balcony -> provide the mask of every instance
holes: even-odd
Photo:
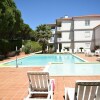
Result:
[[[57,42],[62,42],[62,38],[57,38]]]
[[[57,27],[57,31],[61,31],[61,27]]]
[[[47,41],[50,43],[54,43],[54,37],[52,37]]]
[[[53,33],[51,34],[55,34],[55,29],[54,29],[50,31]]]
[[[57,38],[57,42],[71,42],[71,40],[62,38]]]

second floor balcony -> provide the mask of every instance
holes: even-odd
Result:
[[[57,38],[57,42],[71,42],[71,40],[62,38]]]
[[[61,27],[57,27],[57,31],[61,31]]]
[[[55,34],[55,29],[54,29],[50,31],[53,33],[51,34]]]

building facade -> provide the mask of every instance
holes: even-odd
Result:
[[[87,16],[79,16],[70,18],[67,16],[57,19],[56,18],[56,23],[54,24],[48,24],[51,26],[52,32],[52,36],[49,41],[49,44],[52,44],[57,52],[61,52],[66,49],[71,49],[74,53],[74,49],[79,50],[80,48],[93,50],[96,45],[100,46],[100,15],[89,15]]]

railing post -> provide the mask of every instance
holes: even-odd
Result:
[[[17,59],[17,45],[16,48],[16,68],[18,68]]]

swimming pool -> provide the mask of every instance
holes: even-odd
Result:
[[[89,76],[100,75],[100,63],[94,64],[95,63],[90,63],[84,64],[86,63],[81,64],[77,64],[71,63],[73,64],[51,64],[47,66],[44,70],[44,71],[49,72],[50,75],[53,76]]]
[[[85,61],[77,57],[70,54],[37,54],[35,55],[30,56],[20,59],[17,60],[17,65],[20,66],[40,66],[38,67],[43,66],[44,66],[48,64],[49,62],[56,63],[66,63],[64,64],[71,63],[78,63],[83,62]],[[16,60],[6,63],[5,64],[5,65],[10,66],[16,66]]]
[[[86,64],[86,61],[75,56],[70,54],[38,54],[34,55],[22,58],[23,59],[18,59],[17,61],[18,67],[31,67],[29,66],[36,67],[44,67],[44,70],[43,71],[49,72],[51,76],[89,76],[100,75],[100,62],[99,64],[97,63],[93,64],[95,63],[89,63],[87,62]],[[16,66],[16,60],[13,61],[5,63],[4,64],[4,65],[11,66]]]

